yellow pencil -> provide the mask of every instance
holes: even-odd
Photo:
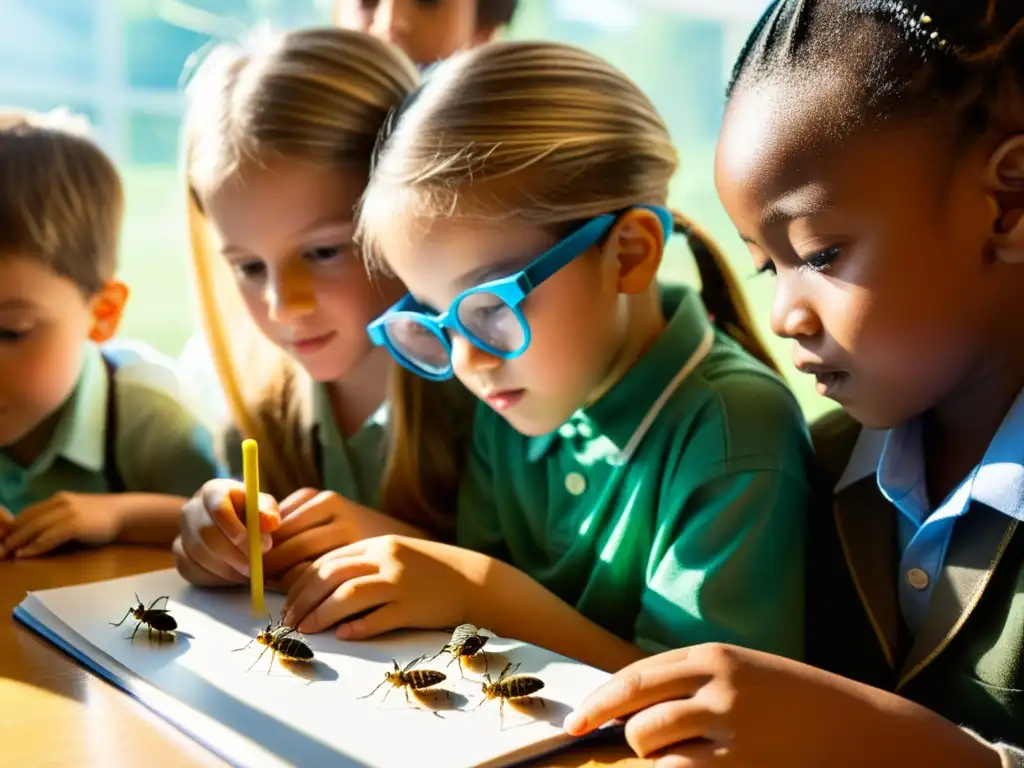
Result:
[[[262,619],[267,615],[264,599],[264,592],[259,504],[259,484],[258,451],[257,443],[251,439],[247,439],[242,442],[243,464],[243,476],[246,500],[246,523],[248,535],[250,572],[251,604],[253,615]]]

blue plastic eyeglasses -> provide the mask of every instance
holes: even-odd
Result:
[[[368,333],[374,345],[387,347],[392,356],[407,369],[427,379],[441,381],[453,377],[449,332],[457,332],[475,346],[498,358],[512,359],[524,353],[532,340],[530,328],[521,308],[522,301],[536,288],[602,239],[610,230],[622,213],[599,215],[584,224],[515,274],[472,287],[457,296],[446,313],[432,314],[409,294],[367,326]],[[651,206],[640,206],[654,212],[662,222],[666,241],[672,233],[672,215],[667,209]]]

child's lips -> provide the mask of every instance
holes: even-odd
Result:
[[[495,390],[484,395],[483,398],[491,407],[498,411],[502,411],[515,406],[520,402],[525,394],[525,389],[506,389],[504,390]]]
[[[295,352],[299,354],[310,354],[319,351],[328,345],[336,336],[336,332],[332,331],[321,335],[291,341],[290,345]]]

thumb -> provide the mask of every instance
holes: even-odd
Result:
[[[263,533],[271,533],[279,527],[281,520],[278,504],[272,496],[266,493],[259,493],[259,502],[260,528]],[[246,523],[246,497],[244,488],[232,488],[228,493],[228,498],[240,520]]]

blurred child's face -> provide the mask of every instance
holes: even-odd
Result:
[[[5,256],[0,262],[0,446],[17,460],[27,464],[35,458],[48,441],[55,423],[51,420],[74,390],[82,363],[83,345],[93,331],[95,321],[92,304],[75,284],[35,259]]]
[[[454,373],[469,390],[501,414],[516,430],[525,435],[543,435],[556,429],[596,393],[609,375],[626,331],[626,308],[619,287],[618,261],[594,246],[535,288],[520,306],[530,329],[531,343],[520,356],[507,360],[488,354],[454,332],[450,334]],[[438,313],[448,310],[453,300],[465,289],[518,272],[556,243],[556,239],[542,229],[496,225],[487,229],[434,223],[428,238],[409,248],[384,248],[390,266],[416,299]]]
[[[882,130],[856,130],[846,139],[835,139],[843,83],[823,81],[798,87],[770,82],[737,92],[730,104],[718,147],[715,180],[723,202],[758,267],[777,271],[771,321],[775,334],[796,341],[793,360],[796,367],[816,377],[818,391],[834,399],[868,427],[889,428],[933,408],[987,372],[989,364],[1004,358],[994,351],[998,325],[1020,318],[1021,279],[1007,279],[1007,272],[990,258],[993,211],[984,184],[985,152],[968,148],[955,156],[933,130],[914,125]]]
[[[346,172],[283,158],[262,165],[246,164],[207,201],[207,213],[220,242],[222,252],[234,272],[241,295],[251,316],[265,336],[295,358],[317,382],[338,382],[353,374],[373,349],[367,338],[365,326],[403,293],[403,287],[387,279],[370,279],[363,261],[353,247],[353,209],[365,185],[365,171]]]
[[[427,66],[458,51],[485,42],[492,36],[494,30],[478,30],[477,25],[477,0],[339,0],[336,5],[336,22],[341,27],[366,32],[398,46],[418,65]]]

